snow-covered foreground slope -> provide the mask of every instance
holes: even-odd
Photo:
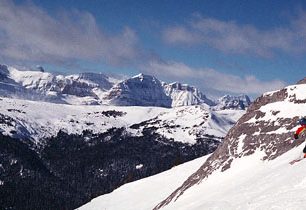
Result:
[[[176,201],[162,208],[166,210],[266,210],[270,209],[279,210],[285,209],[296,210],[302,209],[306,204],[305,194],[306,190],[306,160],[300,162],[293,165],[288,164],[290,161],[300,156],[304,145],[302,145],[271,161],[262,161],[263,153],[259,151],[255,154],[238,160],[232,165],[231,169],[224,172],[216,171],[208,178],[201,183],[188,190]],[[202,157],[179,166],[160,174],[125,185],[111,193],[94,199],[89,203],[79,208],[80,210],[95,209],[119,210],[123,209],[128,210],[147,210],[151,209],[168,193],[181,183],[188,174],[196,170],[206,159],[206,157]]]
[[[281,210],[286,209],[295,210],[304,209],[306,202],[305,196],[306,194],[306,159],[293,165],[288,162],[301,155],[304,144],[298,147],[277,158],[272,161],[263,161],[259,159],[265,155],[259,151],[255,154],[235,161],[230,169],[224,172],[216,171],[199,185],[196,185],[187,191],[176,201],[171,203],[162,209],[169,210],[224,210],[222,209],[231,210]]]
[[[305,134],[298,140],[291,142],[294,132],[299,126],[297,122],[300,116],[306,116],[306,84],[300,83],[273,92],[267,93],[255,100],[244,115],[240,118],[236,124],[227,134],[222,144],[217,149],[197,171],[193,174],[177,189],[169,196],[158,205],[154,209],[204,209],[222,209],[226,207],[226,209],[269,209],[275,205],[275,209],[291,209],[297,207],[297,201],[292,207],[290,201],[284,199],[287,193],[291,200],[294,193],[301,193],[300,188],[295,186],[299,183],[305,183],[303,176],[298,175],[301,172],[305,175],[305,171],[297,171],[299,166],[290,166],[288,163],[295,157],[301,155],[302,147],[294,148],[300,145],[305,141]],[[306,165],[304,161],[298,164]],[[202,196],[200,201],[199,194],[207,196]],[[301,185],[301,190],[306,190]],[[190,205],[191,200],[194,202]],[[276,198],[278,194],[280,198]]]
[[[247,170],[253,170],[255,163],[247,159],[250,159],[260,163],[263,161],[273,161],[283,155],[287,155],[295,147],[303,143],[304,137],[292,143],[293,135],[294,131],[298,128],[298,119],[302,116],[306,116],[306,84],[301,82],[274,92],[267,93],[256,99],[244,115],[240,118],[236,124],[227,134],[223,142],[204,164],[193,174],[177,189],[154,209],[159,209],[169,205],[176,205],[175,202],[183,198],[189,190],[194,190],[199,185],[206,185],[206,181],[215,176],[216,172],[221,171],[220,176],[223,180],[223,175],[229,173],[235,173],[235,167],[241,168],[241,161],[245,161],[251,167]],[[227,191],[232,195],[237,191]],[[239,178],[245,176],[244,174],[239,174]],[[257,155],[260,150],[261,156]],[[216,185],[217,189],[220,186]]]
[[[78,208],[80,210],[101,210],[105,209],[110,210],[151,210],[158,202],[175,189],[190,175],[190,172],[195,171],[206,160],[208,156],[205,156],[194,160],[175,167],[169,170],[162,173],[127,184],[117,189],[111,193],[99,197],[94,199],[90,202],[83,206]]]

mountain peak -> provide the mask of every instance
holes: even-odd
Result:
[[[141,74],[136,75],[131,78],[130,78],[126,80],[134,79],[138,80],[142,82],[149,82],[151,81],[158,82],[156,81],[160,82],[157,78],[151,75],[146,74],[142,73],[139,73]]]
[[[215,107],[215,109],[223,110],[224,109],[238,109],[243,110],[247,108],[251,103],[251,102],[250,98],[246,95],[244,94],[236,96],[229,95],[227,94],[217,100],[217,104]]]
[[[107,94],[104,99],[110,103],[115,105],[126,106],[152,106],[171,107],[171,98],[165,94],[164,89],[160,81],[153,76],[140,73],[140,74],[116,84]]]
[[[234,96],[225,95],[217,104],[211,100],[196,87],[176,81],[168,84],[159,80],[155,77],[147,74],[141,73],[130,78],[117,78],[101,73],[82,73],[70,75],[58,75],[46,72],[40,65],[36,70],[31,70],[25,69],[21,71],[18,69],[4,65],[0,65],[0,77],[4,91],[2,95],[17,95],[21,98],[36,98],[36,100],[43,100],[57,103],[80,104],[106,104],[130,106],[152,106],[173,107],[194,105],[205,104],[209,106],[213,106],[218,109],[244,109],[250,104],[250,100],[246,95]],[[215,105],[221,103],[220,107]]]
[[[298,81],[297,84],[306,84],[306,77],[304,77],[304,78]]]

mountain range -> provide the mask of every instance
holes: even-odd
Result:
[[[294,200],[286,201],[287,194],[296,194],[300,201],[304,178],[298,172],[304,173],[303,160],[292,167],[287,163],[301,154],[303,138],[292,142],[292,136],[298,125],[297,120],[306,114],[306,77],[293,85],[274,91],[265,93],[253,102],[245,95],[235,96],[226,95],[216,100],[211,100],[195,87],[177,82],[168,84],[159,80],[153,76],[140,74],[130,78],[93,73],[85,73],[65,76],[45,72],[43,68],[33,71],[22,71],[6,65],[0,65],[0,207],[4,209],[73,209],[79,207],[96,198],[80,209],[112,209],[133,208],[134,206],[123,206],[133,202],[134,198],[141,196],[142,201],[137,204],[141,209],[188,209],[195,210],[215,208],[225,209],[263,209],[268,206],[290,209],[298,208],[300,203]],[[175,181],[166,178],[181,176],[176,166],[191,160],[190,167],[182,166],[182,170],[187,170],[181,178]],[[136,191],[128,190],[131,186],[138,186]],[[290,182],[287,175],[294,178]],[[160,192],[160,196],[151,196]],[[199,159],[193,160],[206,155],[210,155]],[[171,171],[158,174],[169,169]]]
[[[211,153],[222,143],[224,137],[228,131],[246,111],[250,101],[247,96],[227,96],[215,101],[209,99],[195,87],[179,83],[167,84],[150,75],[140,74],[130,78],[125,78],[96,73],[85,73],[63,76],[65,75],[48,73],[41,67],[36,70],[19,70],[10,66],[0,65],[0,207],[6,209],[72,209],[80,206],[100,195],[111,192],[115,189],[127,183],[162,172],[180,164]]]
[[[100,104],[122,106],[144,106],[173,107],[193,105],[206,104],[217,109],[238,109],[243,110],[247,108],[251,102],[248,96],[244,95],[236,96],[224,96],[217,100],[208,99],[205,95],[195,87],[177,82],[168,84],[159,80],[153,76],[149,75],[140,74],[130,78],[119,76],[110,76],[100,73],[81,73],[67,76],[45,72],[41,66],[38,70],[19,70],[11,66],[4,65],[0,65],[0,95],[7,97],[9,96],[17,98],[42,101],[46,101],[54,103],[94,105]]]

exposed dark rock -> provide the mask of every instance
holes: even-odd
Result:
[[[296,83],[298,84],[306,84],[306,77],[301,80]]]

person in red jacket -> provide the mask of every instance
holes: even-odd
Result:
[[[306,118],[304,117],[303,117],[299,120],[299,124],[301,125],[296,131],[294,135],[294,138],[297,139],[298,139],[300,134],[305,131],[306,131]],[[304,149],[303,148],[304,158],[306,158],[306,145]]]

